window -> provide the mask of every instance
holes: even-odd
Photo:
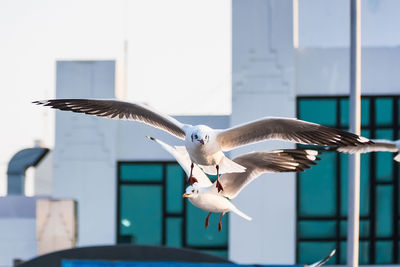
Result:
[[[118,200],[117,217],[117,244],[165,245],[175,247],[183,247],[202,250],[204,252],[227,258],[227,234],[228,224],[227,215],[223,219],[223,228],[220,233],[217,228],[219,215],[211,214],[209,227],[205,229],[204,222],[208,213],[195,207],[182,197],[185,187],[186,175],[177,162],[118,162],[118,191],[117,196]]]
[[[317,165],[303,173],[298,174],[297,189],[297,263],[309,263],[314,262],[323,257],[336,247],[337,252],[333,259],[331,264],[346,264],[347,206],[347,155],[334,152],[323,152],[321,156],[322,160]],[[361,184],[360,207],[360,244],[359,248],[360,264],[390,264],[399,263],[399,222],[399,171],[398,164],[393,160],[394,154],[386,152],[361,154]],[[374,139],[399,139],[399,120],[400,96],[363,96],[362,101],[362,136]],[[300,119],[348,130],[348,98],[343,96],[333,97],[297,97],[297,114]]]

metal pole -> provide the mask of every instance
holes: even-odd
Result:
[[[360,135],[361,109],[361,0],[350,0],[351,4],[350,5],[350,99],[349,103],[350,117],[350,131],[356,134]],[[347,266],[357,267],[359,262],[358,258],[359,252],[359,216],[360,194],[360,156],[358,153],[349,156],[348,189],[348,222],[347,245]]]

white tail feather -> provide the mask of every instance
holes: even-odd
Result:
[[[252,218],[242,212],[238,209],[231,203],[231,211],[242,217],[247,220],[250,221],[252,220]]]

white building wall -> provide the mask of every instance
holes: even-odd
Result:
[[[29,260],[37,255],[36,221],[35,217],[36,209],[36,197],[29,197],[13,195],[14,196],[0,197],[0,266],[12,266],[14,258],[15,259]]]
[[[111,244],[115,242],[116,186],[116,160],[116,143],[117,121],[113,120],[61,111],[56,111],[56,141],[53,153],[54,160],[53,179],[53,198],[71,198],[78,201],[78,246],[83,246],[103,244]],[[114,83],[115,65],[114,61],[58,61],[57,65],[57,89],[56,98],[103,98],[107,99],[114,98]]]
[[[233,0],[232,28],[233,46],[233,81],[231,126],[267,116],[274,116],[295,117],[294,69],[293,28],[293,8],[291,0],[253,0],[249,1]],[[246,214],[253,217],[253,222],[248,222],[236,216],[230,216],[229,243],[229,256],[231,260],[240,263],[275,264],[293,264],[295,260],[295,184],[295,174],[268,174],[261,177],[248,186],[234,201]],[[232,152],[233,156],[255,150],[260,151],[274,148],[293,147],[293,144],[271,141],[241,148]]]
[[[303,49],[298,49],[296,55],[296,91],[297,95],[342,95],[349,94],[349,49],[345,48],[305,48]],[[400,63],[400,47],[364,47],[362,51],[362,94],[400,94]]]

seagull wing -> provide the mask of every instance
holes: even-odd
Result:
[[[234,148],[248,144],[262,141],[268,139],[275,139],[294,142],[304,144],[330,146],[355,146],[367,144],[372,142],[366,138],[344,131],[338,129],[304,121],[291,118],[265,118],[259,120],[238,126],[224,130],[217,130],[217,140],[224,151],[230,150]]]
[[[336,251],[336,249],[334,249],[330,254],[330,255],[323,259],[310,265],[306,265],[304,266],[313,267],[317,267],[321,266],[327,262],[328,260],[332,258]]]
[[[320,160],[317,156],[319,152],[315,150],[304,150],[288,149],[284,150],[277,150],[261,152],[254,152],[240,156],[232,160],[235,162],[247,168],[244,173],[226,173],[221,176],[220,181],[223,187],[223,195],[231,199],[236,197],[243,188],[252,181],[264,173],[289,172],[301,172],[311,167],[309,165],[316,165],[315,161]]]
[[[184,125],[170,116],[162,114],[152,109],[152,108],[139,103],[127,102],[116,100],[103,100],[81,99],[56,99],[52,100],[36,101],[32,103],[39,105],[48,106],[55,109],[64,110],[98,116],[122,120],[132,120],[142,122],[163,130],[181,139],[185,139]]]
[[[190,171],[191,161],[188,153],[185,147],[183,146],[177,146],[173,147],[157,139],[152,137],[147,137],[150,139],[156,142],[161,145],[162,148],[164,149],[174,157],[183,169],[187,175],[188,176],[190,175]],[[206,174],[195,164],[193,170],[193,176],[197,179],[200,186],[208,186],[212,185],[212,183]]]
[[[361,153],[376,152],[380,151],[387,152],[397,152],[400,150],[397,146],[395,141],[385,140],[371,140],[375,143],[362,146],[350,146],[338,147],[336,150],[340,152],[347,153]]]

